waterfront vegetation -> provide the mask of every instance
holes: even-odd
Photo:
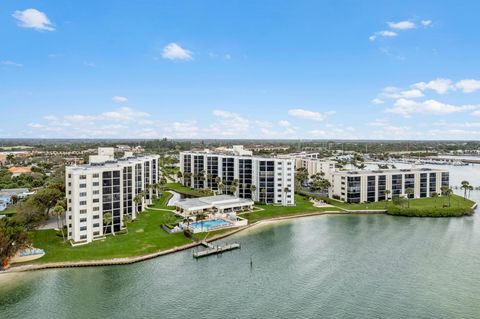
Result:
[[[69,242],[64,242],[60,233],[54,230],[34,230],[30,232],[31,241],[34,246],[45,250],[45,256],[31,263],[70,262],[142,256],[192,243],[192,239],[188,238],[182,233],[169,234],[161,229],[161,224],[175,224],[180,221],[179,217],[168,211],[175,208],[166,205],[173,194],[164,191],[154,202],[150,207],[156,209],[148,209],[140,214],[136,220],[128,224],[128,232],[123,232],[114,236],[110,235],[105,238],[83,246],[72,247]],[[386,209],[388,214],[395,215],[433,217],[462,216],[472,211],[471,207],[474,202],[454,194],[449,197],[410,199],[409,209],[404,202],[401,206],[395,201],[371,203],[351,204],[329,199],[324,199],[334,206],[315,207],[309,200],[309,196],[295,194],[296,206],[279,206],[256,203],[254,211],[242,214],[242,217],[247,218],[250,224],[263,220],[282,217],[293,217],[309,214],[326,212],[343,214],[351,210]],[[178,184],[167,184],[168,189],[180,190],[183,194],[187,193],[191,196],[205,196]],[[224,229],[209,233],[208,236],[225,233],[232,229]]]
[[[451,194],[450,196],[434,197],[414,199],[410,199],[408,204],[406,199],[399,202],[394,200],[366,203],[349,203],[333,200],[328,200],[331,204],[346,210],[386,210],[386,213],[391,215],[415,217],[456,217],[473,214],[472,206],[476,203],[461,196]]]

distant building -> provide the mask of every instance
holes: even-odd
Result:
[[[138,213],[144,210],[148,204],[152,203],[153,197],[158,191],[150,186],[158,183],[158,155],[144,156],[135,157],[131,156],[115,160],[113,156],[113,149],[99,148],[99,154],[91,157],[91,161],[88,165],[70,166],[66,167],[67,217],[68,238],[76,243],[88,243],[103,236],[110,231],[112,225],[103,225],[103,215],[108,212],[112,214],[113,220],[113,228],[115,232],[123,229],[123,220],[125,215],[130,215],[132,219],[136,219]],[[144,194],[140,203],[135,203],[134,198],[139,194]]]
[[[322,174],[324,178],[332,182],[332,174],[336,168],[336,162],[332,160],[328,159],[320,159],[319,153],[312,153],[302,152],[300,153],[294,153],[282,155],[277,156],[280,158],[291,158],[295,160],[295,169],[304,168],[307,170],[309,178],[317,173]]]
[[[22,174],[28,174],[32,173],[32,169],[29,165],[27,168],[27,166],[25,167],[11,167],[7,170],[12,174],[12,177],[18,176]]]
[[[390,191],[388,198],[403,196],[407,196],[406,189],[413,189],[413,194],[409,198],[421,198],[430,197],[434,192],[440,195],[442,186],[449,186],[449,172],[445,170],[424,168],[411,169],[368,170],[361,170],[339,171],[333,173],[333,183],[332,196],[346,202],[354,203],[367,202],[374,202],[387,199],[385,191]]]
[[[206,188],[218,193],[234,195],[238,197],[274,204],[285,205],[295,205],[294,190],[295,164],[293,159],[284,159],[268,157],[262,157],[247,155],[241,146],[219,152],[211,152],[210,150],[185,152],[180,152],[180,169],[183,176],[182,181],[185,186],[197,189],[202,189]],[[219,188],[220,181],[224,188]],[[232,186],[237,189],[232,193]]]

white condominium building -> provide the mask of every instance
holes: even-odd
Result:
[[[420,198],[429,197],[434,193],[441,194],[443,186],[449,186],[449,172],[445,170],[424,168],[373,170],[338,171],[333,173],[333,187],[332,196],[343,201],[352,203],[381,201],[386,199],[386,191],[389,192],[388,198],[403,196],[408,196],[411,198]],[[408,194],[407,189],[412,189],[414,193]]]
[[[112,214],[113,231],[118,231],[123,228],[123,219],[125,215],[130,215],[133,220],[137,217],[137,213],[142,211],[146,206],[151,203],[156,191],[151,185],[158,183],[158,155],[134,157],[128,155],[117,160],[113,159],[113,150],[99,149],[99,155],[91,156],[89,164],[85,165],[66,167],[66,194],[68,207],[66,215],[66,220],[68,231],[68,238],[76,243],[88,243],[103,236],[111,231],[112,225],[103,225],[103,214],[108,212]],[[144,195],[138,204],[133,200],[138,193]]]
[[[241,198],[248,198],[262,202],[284,205],[295,205],[294,195],[295,161],[291,159],[268,158],[245,155],[240,146],[236,146],[233,150],[223,153],[212,153],[208,150],[197,152],[180,152],[180,168],[183,176],[182,181],[185,186],[197,189],[207,188],[217,193],[234,195]],[[219,184],[223,185],[223,189],[219,189]],[[234,194],[232,190],[232,184],[234,188]]]
[[[328,159],[323,159],[319,158],[319,153],[313,153],[302,152],[298,153],[294,153],[276,156],[279,158],[291,158],[295,160],[295,169],[304,168],[307,170],[309,178],[313,175],[319,173],[324,175],[324,178],[328,180],[332,183],[332,174],[336,168],[336,162],[332,160]]]

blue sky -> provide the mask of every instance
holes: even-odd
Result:
[[[6,0],[0,7],[0,137],[129,138],[267,138],[340,139],[480,139],[480,26],[478,1],[169,1],[36,1]]]

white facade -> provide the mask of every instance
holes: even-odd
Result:
[[[257,201],[275,204],[286,205],[295,205],[294,193],[295,161],[291,159],[268,158],[251,156],[212,153],[205,151],[203,152],[184,152],[180,153],[180,168],[183,176],[182,181],[185,186],[197,189],[201,189],[206,188],[218,193],[235,195],[241,198],[249,198]],[[217,181],[221,181],[224,186],[223,189],[219,189]],[[236,184],[235,194],[231,192],[231,186]]]
[[[103,214],[107,212],[113,213],[113,231],[118,231],[123,228],[123,217],[129,214],[134,220],[141,211],[151,202],[156,191],[148,186],[158,183],[158,155],[139,157],[129,157],[100,163],[94,162],[87,165],[66,167],[66,194],[68,207],[66,217],[68,232],[68,238],[74,242],[88,243],[103,236],[111,230],[111,226],[104,227],[103,220]],[[137,206],[133,200],[140,193],[146,194]]]
[[[423,168],[415,169],[400,169],[378,170],[367,171],[362,170],[354,171],[338,171],[333,173],[333,187],[332,196],[346,202],[373,202],[387,199],[384,191],[389,191],[388,198],[403,196],[407,196],[406,189],[413,189],[413,194],[407,195],[411,198],[419,198],[430,197],[434,192],[440,195],[442,191],[442,186],[449,186],[449,174],[446,170]]]

